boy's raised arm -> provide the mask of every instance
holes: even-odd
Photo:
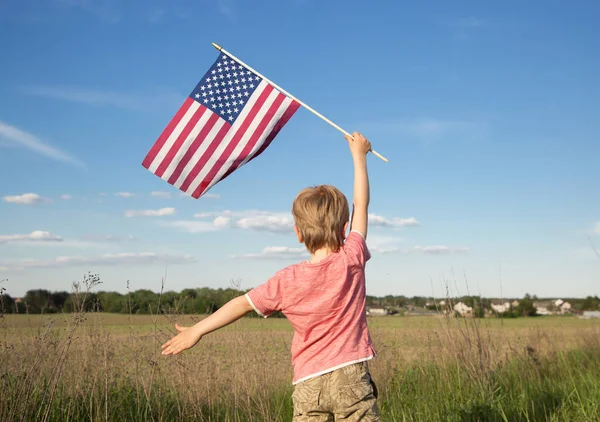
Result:
[[[162,345],[162,355],[177,354],[194,346],[204,335],[221,328],[237,320],[249,312],[253,310],[245,296],[240,296],[227,303],[217,311],[193,326],[189,327],[175,326],[179,333],[169,341]]]
[[[368,207],[370,199],[370,192],[367,168],[366,156],[371,148],[370,142],[362,135],[356,132],[351,136],[345,136],[346,140],[348,141],[354,164],[354,190],[353,207],[350,230],[355,230],[361,233],[366,240],[368,224]]]

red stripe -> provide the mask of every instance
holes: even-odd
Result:
[[[292,101],[275,126],[263,144],[255,154],[247,161],[249,162],[261,154],[267,148],[283,127],[300,107],[300,102]]]
[[[152,163],[177,125],[194,102],[194,100],[188,97],[184,102],[171,121],[170,121],[148,153],[144,160],[142,164],[145,168],[149,168]]]
[[[180,188],[180,190],[186,192],[190,185],[205,165],[207,160],[206,155],[210,149],[212,152],[223,140],[227,134],[231,127],[231,124],[225,123],[211,142],[211,143],[205,152],[200,158],[187,176]],[[198,198],[197,196],[194,198]]]
[[[232,164],[225,174],[221,177],[220,181],[226,178],[234,171],[241,166],[245,159],[251,152],[257,143],[264,138],[265,130],[273,117],[277,112],[286,97],[284,94],[279,93],[275,100],[257,127],[250,140],[238,156],[232,163]],[[260,146],[259,150],[263,149],[264,144]],[[274,126],[275,128],[277,125],[277,121]]]
[[[269,85],[268,84],[260,95],[248,114],[232,138],[224,150],[214,164],[207,176],[212,174],[214,175],[221,167],[226,159],[237,145],[249,126],[252,122],[273,89],[274,88]],[[202,167],[206,165],[219,145],[214,141],[205,152],[199,161],[199,165],[188,176],[181,188],[182,190],[187,191],[190,185],[199,173]],[[192,196],[197,197],[199,196],[194,196],[198,190],[197,188]]]
[[[182,172],[189,162],[194,154],[200,146],[214,126],[219,119],[219,117],[216,113],[212,113],[204,126],[197,136],[188,148],[183,157],[182,157],[173,173],[168,180],[168,183],[173,184],[177,181],[180,176]]]
[[[251,123],[255,120],[257,115],[263,107],[268,97],[274,89],[271,85],[267,85],[254,105],[241,126],[236,133],[231,141],[223,151],[213,166],[195,190],[192,196],[196,195],[200,196],[211,183],[221,169],[225,164],[247,131]],[[271,108],[270,106],[267,114],[270,112]],[[257,125],[260,126],[262,121]]]
[[[155,172],[156,176],[162,177],[164,173],[183,144],[188,137],[190,133],[197,124],[201,117],[208,109],[202,106],[200,106],[194,113],[180,134],[175,141]]]

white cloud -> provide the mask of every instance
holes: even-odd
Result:
[[[296,248],[287,247],[283,246],[271,246],[263,249],[263,251],[259,253],[252,254],[234,255],[233,258],[254,259],[261,259],[284,260],[297,260],[306,259],[309,255],[306,249],[302,247]]]
[[[99,256],[86,257],[78,256],[60,256],[50,260],[43,260],[27,259],[1,263],[1,265],[9,269],[18,270],[45,268],[93,266],[112,266],[135,265],[145,265],[157,263],[167,263],[172,265],[187,264],[197,262],[196,258],[190,255],[168,255],[144,252],[142,253],[129,253],[107,254]]]
[[[1,121],[0,122],[0,141],[1,141],[10,145],[16,145],[24,148],[57,161],[65,162],[85,169],[85,165],[82,162],[68,154],[44,142],[35,136],[22,130]]]
[[[52,235],[50,232],[37,230],[27,234],[4,235],[0,235],[0,244],[4,243],[15,242],[63,242],[63,240],[60,236]]]
[[[393,253],[402,252],[400,246],[403,241],[403,239],[395,237],[386,237],[380,236],[370,235],[367,240],[367,244],[370,251],[374,253],[381,254],[386,254]]]
[[[229,227],[231,220],[231,218],[223,216],[217,216],[213,221],[213,225],[218,228],[222,228]]]
[[[177,212],[175,208],[170,207],[168,208],[163,208],[155,210],[125,210],[125,217],[156,217],[173,215]]]
[[[83,239],[94,242],[120,242],[137,240],[136,236],[130,235],[123,236],[115,235],[105,235],[94,234],[90,235],[83,236]]]
[[[220,194],[216,194],[208,193],[204,195],[203,194],[202,198],[213,199],[220,199]]]
[[[44,198],[34,193],[25,193],[25,194],[13,196],[4,196],[3,199],[5,202],[23,205],[28,205],[47,202],[51,201],[46,198]]]
[[[124,198],[130,198],[135,196],[135,194],[130,192],[118,192],[113,195],[118,196]]]
[[[368,217],[369,221],[369,225],[373,227],[392,228],[398,228],[406,226],[412,227],[420,225],[420,222],[413,217],[407,218],[396,218],[388,219],[382,216],[375,214],[369,214]]]
[[[273,213],[274,214],[257,215],[241,218],[236,222],[236,226],[242,229],[250,229],[258,231],[265,231],[279,233],[289,232],[293,229],[294,221],[291,214]]]
[[[600,235],[600,221],[599,221],[594,225],[593,232],[595,234]]]
[[[199,221],[179,220],[177,221],[160,222],[160,226],[172,227],[180,230],[186,232],[194,234],[215,231],[219,229],[213,222]]]
[[[166,199],[171,198],[171,194],[170,192],[154,191],[152,193],[151,191],[151,196],[155,197],[164,198]]]
[[[72,195],[68,194],[64,194],[59,197],[64,200],[68,200],[72,199]]]

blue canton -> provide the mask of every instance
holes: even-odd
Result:
[[[239,115],[246,103],[261,81],[262,79],[246,68],[236,62],[222,52],[218,59],[203,77],[190,95],[190,97],[220,116],[224,120],[232,124]]]

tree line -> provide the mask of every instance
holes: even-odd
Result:
[[[142,289],[123,294],[109,291],[89,292],[84,295],[65,291],[51,291],[43,289],[28,290],[23,298],[15,299],[4,292],[0,292],[0,312],[5,313],[28,313],[32,314],[70,312],[74,310],[97,311],[112,313],[128,313],[143,314],[171,312],[190,314],[208,314],[214,312],[230,300],[249,291],[234,288],[220,289],[204,288],[185,289],[180,292],[170,291],[158,293],[146,289]],[[428,308],[432,310],[443,310],[439,305],[440,300],[430,297],[414,296],[412,297],[388,295],[382,297],[370,296],[366,298],[367,307],[382,307],[390,309],[400,309],[410,307]],[[482,315],[491,309],[492,299],[483,298],[476,296],[465,296],[451,299],[454,303],[461,301],[472,308],[475,316]],[[527,295],[519,301],[519,305],[503,316],[531,316],[535,315],[534,301],[541,300],[534,296]],[[567,299],[576,310],[600,310],[600,298],[596,296],[589,296],[584,299]]]

